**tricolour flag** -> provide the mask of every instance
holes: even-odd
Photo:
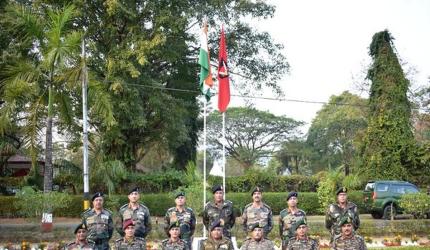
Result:
[[[229,103],[230,99],[230,95],[229,78],[227,63],[227,53],[225,37],[224,31],[222,26],[219,48],[219,55],[218,62],[219,60],[218,71],[219,90],[218,95],[218,108],[220,112],[225,112]]]
[[[208,102],[211,96],[210,90],[213,84],[211,73],[210,58],[208,46],[207,41],[207,23],[205,22],[203,27],[202,32],[200,39],[201,39],[201,44],[199,56],[199,65],[201,66],[200,75],[200,89],[203,95],[207,98]]]

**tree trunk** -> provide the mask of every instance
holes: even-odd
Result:
[[[299,174],[299,162],[297,154],[295,157],[295,164],[296,170],[296,174]]]
[[[52,191],[53,181],[53,177],[52,156],[52,89],[50,85],[49,87],[49,93],[48,110],[48,114],[46,132],[46,139],[45,156],[44,177],[44,192],[50,192]]]

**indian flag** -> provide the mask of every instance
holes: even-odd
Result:
[[[200,78],[200,89],[203,95],[205,95],[206,98],[209,102],[211,95],[210,90],[213,84],[211,72],[210,62],[210,58],[207,41],[207,25],[205,21],[204,26],[204,28],[203,26],[201,37],[200,35],[201,44],[199,56],[199,65],[201,66],[200,75],[199,80]]]

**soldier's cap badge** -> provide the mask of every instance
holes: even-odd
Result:
[[[170,223],[169,228],[169,230],[173,228],[180,228],[180,224],[179,221],[175,221],[175,222]]]
[[[209,231],[213,231],[215,228],[219,227],[223,227],[223,223],[224,224],[222,220],[218,219],[214,221],[213,220],[212,224],[211,224],[209,229],[211,230]]]
[[[296,197],[297,198],[298,197],[298,193],[294,191],[290,192],[287,196],[287,201],[292,197]]]
[[[263,189],[261,187],[257,186],[252,190],[251,196],[254,196],[252,195],[256,192],[261,192],[259,193],[263,192]]]
[[[347,193],[347,188],[346,187],[342,187],[340,188],[336,191],[336,195],[339,195],[341,193]]]
[[[216,186],[215,184],[212,188],[212,192],[213,194],[218,191],[223,191],[223,186],[218,184]]]
[[[91,201],[93,201],[97,198],[99,197],[103,197],[105,195],[101,192],[96,192],[92,197]]]
[[[82,223],[80,224],[75,228],[74,233],[75,234],[77,234],[78,230],[81,229],[87,230],[87,228],[85,224]]]

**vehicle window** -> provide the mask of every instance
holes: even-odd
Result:
[[[367,185],[365,187],[365,191],[373,191],[374,189],[375,183],[371,182],[373,183],[367,183]]]
[[[383,184],[378,184],[376,188],[376,191],[379,192],[384,192],[388,191],[389,185],[387,184],[385,184],[381,183]]]
[[[405,189],[406,193],[415,193],[420,192],[413,186],[406,186]]]
[[[406,192],[406,186],[402,185],[394,184],[392,185],[391,186],[390,191],[394,193],[403,194],[407,193]]]

